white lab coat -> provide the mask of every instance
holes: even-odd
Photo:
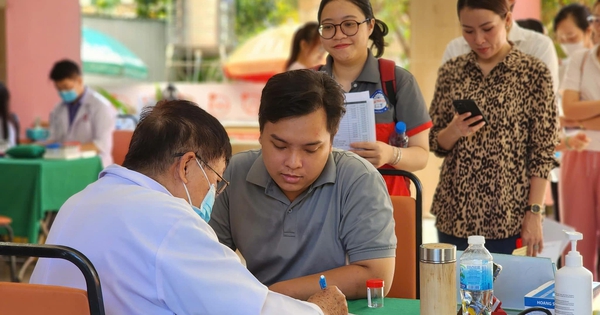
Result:
[[[50,114],[50,129],[48,141],[55,142],[76,141],[82,144],[93,142],[98,149],[104,166],[112,164],[112,156],[113,134],[116,124],[117,111],[108,100],[97,92],[87,86],[85,93],[81,101],[81,105],[71,126],[69,124],[69,119],[68,106],[62,102],[57,105]]]
[[[235,253],[219,242],[212,228],[197,215],[185,200],[174,197],[161,185],[147,176],[112,164],[101,173],[100,179],[69,199],[61,208],[52,226],[46,243],[70,246],[80,251],[89,258],[99,273],[107,314],[147,315],[180,314],[250,315],[267,314],[323,314],[316,305],[298,300],[270,291],[263,285],[243,266]],[[85,289],[85,282],[79,270],[68,262],[58,259],[39,259],[31,278],[30,283],[58,285]]]

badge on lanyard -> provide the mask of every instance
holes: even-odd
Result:
[[[373,99],[374,103],[374,109],[376,114],[381,114],[386,112],[390,109],[389,108],[387,101],[383,92],[381,89],[377,89],[371,97]]]

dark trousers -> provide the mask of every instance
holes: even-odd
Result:
[[[516,248],[516,241],[520,238],[520,234],[506,239],[498,239],[494,240],[486,239],[485,244],[486,249],[492,253],[507,254],[511,254]],[[440,243],[445,243],[452,244],[456,246],[458,250],[464,251],[468,246],[468,238],[460,238],[443,233],[438,231],[438,238]]]
[[[559,183],[557,182],[551,182],[551,190],[553,201],[553,209],[556,222],[560,222],[559,197],[558,187]]]

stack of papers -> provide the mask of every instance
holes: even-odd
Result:
[[[356,142],[376,142],[375,113],[373,99],[370,98],[368,90],[363,92],[349,93],[345,93],[345,100],[346,114],[341,118],[339,129],[333,140],[333,147],[344,150],[351,150],[350,144]]]

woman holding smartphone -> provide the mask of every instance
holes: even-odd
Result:
[[[428,134],[431,123],[423,97],[414,77],[407,71],[397,66],[393,69],[396,83],[396,103],[392,104],[383,91],[379,64],[377,59],[383,55],[385,43],[384,38],[389,31],[385,23],[375,18],[369,0],[322,0],[318,11],[319,29],[322,45],[329,54],[326,65],[320,68],[333,77],[343,88],[347,92],[357,92],[368,91],[375,104],[376,134],[377,142],[366,142],[352,143],[353,152],[366,159],[378,168],[394,168],[413,172],[422,169],[426,166],[429,154]],[[409,138],[407,148],[400,148],[389,145],[388,140],[395,128],[395,121],[402,121],[407,124],[406,134]],[[411,195],[404,178],[396,176],[384,176],[390,195]]]
[[[491,252],[511,254],[516,247],[517,238],[521,238],[529,256],[534,256],[542,250],[542,207],[548,175],[557,164],[554,158],[554,148],[558,141],[557,114],[551,74],[545,64],[513,47],[506,37],[513,19],[507,1],[487,0],[459,0],[457,4],[458,15],[464,38],[472,49],[470,53],[451,59],[440,68],[434,97],[430,109],[433,125],[429,138],[431,151],[444,159],[439,183],[436,189],[431,211],[436,217],[439,241],[454,244],[462,251],[467,247],[467,236],[480,234],[486,238],[486,246]],[[473,100],[488,121],[481,121],[483,115],[457,114],[452,103],[458,100]]]

